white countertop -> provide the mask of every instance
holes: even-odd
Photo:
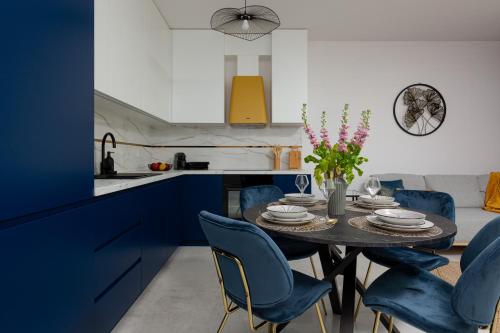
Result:
[[[173,170],[166,172],[138,171],[141,172],[149,172],[158,174],[154,176],[136,179],[98,179],[94,180],[94,196],[99,196],[127,189],[179,176],[192,174],[211,175],[222,175],[227,174],[246,175],[251,174],[274,175],[301,174],[309,174],[310,172],[303,170],[212,170]]]

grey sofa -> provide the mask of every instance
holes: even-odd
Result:
[[[456,222],[458,231],[455,240],[455,245],[466,245],[483,226],[495,217],[500,216],[500,214],[483,210],[484,198],[489,176],[490,175],[430,175],[400,174],[392,173],[394,174],[383,174],[373,175],[382,180],[396,180],[401,179],[405,189],[414,190],[427,190],[445,192],[451,195],[455,201],[456,213]]]

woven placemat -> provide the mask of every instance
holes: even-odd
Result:
[[[326,200],[320,200],[319,202],[312,206],[305,206],[298,204],[290,204],[292,205],[301,206],[307,208],[308,211],[316,211],[323,210],[327,208],[326,204]],[[268,204],[268,206],[279,205],[288,205],[284,203],[278,202],[272,202]]]
[[[443,232],[441,228],[436,225],[429,229],[425,231],[417,232],[404,232],[392,231],[381,229],[371,225],[367,220],[365,215],[360,217],[356,217],[349,219],[348,223],[353,227],[365,231],[377,234],[392,236],[401,237],[434,237],[439,235]]]
[[[366,208],[360,207],[356,205],[355,204],[355,203],[351,201],[352,202],[346,202],[346,206],[345,209],[350,211],[361,212],[371,212],[371,208]]]
[[[318,216],[312,221],[308,223],[301,225],[295,225],[291,226],[272,223],[267,221],[260,216],[256,220],[256,224],[264,228],[277,231],[294,232],[308,232],[321,231],[326,230],[331,228],[336,224],[332,223],[325,223],[323,219]]]

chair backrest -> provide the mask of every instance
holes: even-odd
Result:
[[[282,190],[278,187],[274,185],[260,185],[258,186],[252,186],[241,189],[240,194],[240,208],[242,213],[247,209],[253,207],[257,205],[271,202],[276,201],[284,197]]]
[[[482,228],[473,238],[468,245],[464,251],[460,262],[461,270],[465,271],[466,269],[471,263],[488,245],[500,237],[500,216],[491,221]]]
[[[206,236],[211,247],[225,252],[238,258],[241,262],[244,268],[250,292],[252,306],[261,307],[272,306],[288,298],[293,290],[293,276],[285,256],[270,237],[255,225],[243,221],[239,221],[202,211],[199,215],[200,224]],[[226,292],[231,297],[241,304],[246,304],[246,297],[238,268],[235,262],[219,254],[218,258]]]
[[[400,190],[395,192],[395,201],[400,203],[401,207],[425,211],[448,218],[455,223],[455,207],[453,198],[449,194],[442,192],[421,191],[413,190]],[[432,249],[449,249],[453,244],[454,238],[427,245],[424,247]]]
[[[467,267],[456,284],[452,294],[452,306],[456,313],[466,322],[480,326],[490,325],[493,320],[495,313],[497,303],[500,297],[500,237],[498,237],[481,251]]]

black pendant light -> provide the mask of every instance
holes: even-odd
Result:
[[[280,26],[280,20],[276,13],[268,7],[256,5],[247,6],[245,1],[245,6],[242,8],[225,8],[218,10],[212,15],[211,22],[211,27],[212,29],[232,36],[250,41],[252,41],[272,32],[274,30]]]

